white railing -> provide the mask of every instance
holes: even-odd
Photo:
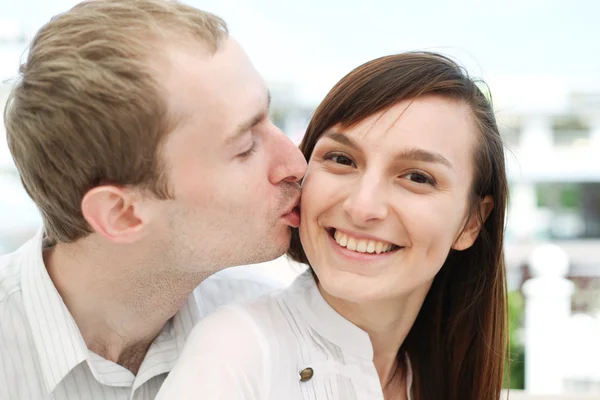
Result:
[[[502,400],[600,400],[600,396],[582,395],[577,395],[575,394],[571,395],[567,394],[563,395],[538,395],[528,394],[527,392],[515,390],[511,390],[508,392],[504,392]]]

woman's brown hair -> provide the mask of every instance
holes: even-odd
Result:
[[[436,95],[468,104],[479,132],[473,156],[475,174],[471,189],[469,215],[477,217],[480,202],[487,194],[494,198],[494,206],[488,218],[482,222],[482,228],[473,246],[463,251],[451,251],[440,271],[436,276],[417,318],[398,354],[400,361],[406,353],[410,360],[413,373],[413,400],[498,400],[500,395],[507,346],[506,283],[503,250],[503,235],[508,192],[503,147],[490,100],[462,67],[444,55],[428,52],[412,52],[378,58],[356,68],[335,85],[315,112],[300,147],[308,161],[316,144],[325,131],[335,125],[349,128],[370,116],[386,109],[403,100],[414,99],[424,95]],[[293,233],[289,256],[297,261],[309,264],[296,229]]]

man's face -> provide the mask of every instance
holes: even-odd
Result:
[[[265,84],[237,42],[230,38],[225,41],[213,56],[201,48],[187,47],[176,47],[169,51],[169,71],[164,82],[171,111],[183,118],[178,128],[167,137],[162,154],[166,164],[173,200],[161,201],[158,210],[161,234],[170,245],[176,267],[191,272],[214,272],[229,266],[267,261],[282,255],[288,249],[291,233],[290,226],[297,226],[300,220],[296,209],[300,194],[298,182],[305,172],[306,163],[302,154],[293,144],[268,118],[269,94]]]

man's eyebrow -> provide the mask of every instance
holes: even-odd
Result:
[[[394,159],[418,161],[432,163],[439,163],[444,165],[451,169],[454,169],[450,161],[439,153],[429,151],[417,148],[410,148],[412,149],[402,150],[394,155]],[[361,151],[360,146],[351,138],[347,135],[343,133],[335,131],[328,131],[322,136],[331,139],[341,144],[349,147],[357,151]]]
[[[258,113],[248,120],[242,123],[236,128],[234,132],[226,141],[226,145],[230,145],[235,142],[248,131],[255,126],[268,117],[268,113],[270,108],[271,102],[271,93],[267,90],[267,98],[266,107]]]

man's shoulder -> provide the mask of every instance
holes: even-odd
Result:
[[[22,260],[23,254],[22,255],[23,250],[20,249],[12,253],[0,255],[0,305],[15,292],[20,292],[22,286],[21,283],[21,272],[23,264]]]
[[[29,340],[28,333],[28,325],[23,298],[22,284],[23,252],[23,248],[12,253],[0,255],[0,321],[0,340],[6,344],[11,343],[16,346],[19,343]]]
[[[36,398],[41,398],[44,388],[41,384],[42,380],[37,378],[37,373],[39,366],[35,353],[33,339],[30,328],[30,324],[23,299],[22,282],[22,271],[25,255],[22,248],[12,253],[0,255],[0,322],[0,372],[0,382],[4,378],[7,386],[0,388],[0,398],[4,398],[3,394],[27,393]]]
[[[0,255],[0,381],[4,381],[6,385],[0,385],[0,398],[17,398],[18,393],[29,398],[46,398],[47,394],[42,375],[31,330],[31,321],[28,316],[23,298],[21,272],[23,264],[19,253]]]
[[[202,315],[204,316],[214,311],[219,307],[225,305],[237,304],[256,299],[266,294],[282,289],[286,286],[285,283],[271,277],[257,269],[247,266],[230,268],[223,270],[207,279],[195,289],[194,294]]]

